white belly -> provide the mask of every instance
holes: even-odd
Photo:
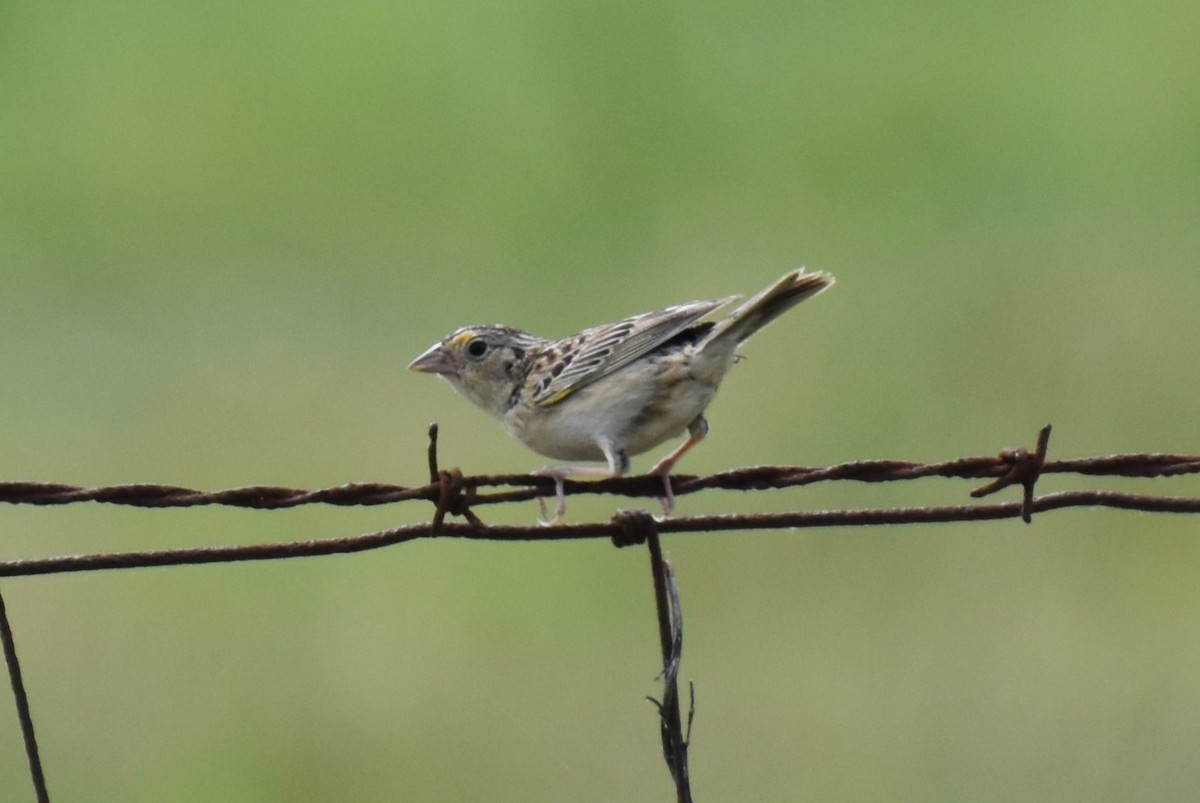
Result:
[[[574,461],[601,461],[606,459],[603,443],[632,455],[643,453],[684,432],[687,426],[704,411],[715,393],[715,386],[694,379],[681,377],[670,383],[640,382],[609,384],[620,375],[615,374],[577,391],[559,403],[531,411],[518,408],[508,411],[502,422],[509,433],[536,452],[555,459]]]

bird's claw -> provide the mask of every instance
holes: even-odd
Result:
[[[539,525],[544,526],[555,526],[561,523],[565,514],[566,507],[564,487],[564,476],[562,472],[556,471],[552,468],[548,468],[533,472],[538,475],[554,478],[556,504],[554,518],[549,517],[545,497],[538,495],[537,500],[540,512]]]
[[[660,470],[657,465],[650,473],[660,475],[662,479],[664,491],[664,495],[657,498],[662,508],[664,518],[669,518],[673,513],[675,502],[675,497],[669,472],[670,467]]]

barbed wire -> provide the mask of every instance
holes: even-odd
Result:
[[[420,499],[439,504],[450,482],[452,497],[465,496],[470,508],[552,496],[556,489],[553,478],[532,474],[464,475],[456,471],[440,472],[436,462],[437,425],[430,426],[430,483],[416,487],[382,483],[351,483],[324,489],[308,490],[274,486],[252,486],[216,491],[204,491],[172,485],[140,483],[92,488],[49,482],[0,482],[0,502],[46,506],[90,502],[152,508],[168,508],[214,505],[266,510],[317,504],[340,506],[376,506]],[[1002,480],[1001,484],[975,490],[977,498],[1016,482],[1022,483],[1048,473],[1149,478],[1200,473],[1200,454],[1133,453],[1060,460],[1046,460],[1050,426],[1041,429],[1034,452],[1019,448],[1005,449],[997,455],[960,458],[934,463],[881,459],[848,462],[825,467],[781,466],[752,466],[707,475],[673,474],[671,480],[676,497],[713,489],[747,491],[790,488],[828,481],[891,482],[933,477]],[[662,478],[656,475],[637,475],[586,481],[565,480],[563,487],[566,495],[599,494],[652,499],[662,494]],[[515,490],[480,493],[482,488],[510,488]]]
[[[90,502],[157,508],[218,505],[265,510],[284,509],[308,504],[377,505],[423,499],[436,505],[432,520],[360,535],[291,542],[80,555],[0,561],[0,577],[147,567],[283,559],[371,550],[429,536],[506,541],[545,541],[605,537],[621,545],[645,541],[628,536],[626,519],[619,514],[608,520],[551,526],[485,524],[473,510],[481,506],[527,500],[554,494],[553,479],[536,475],[463,475],[459,469],[440,470],[437,461],[437,426],[432,425],[427,453],[431,482],[415,487],[378,483],[358,483],[317,490],[256,486],[209,492],[169,485],[140,484],[87,488],[56,483],[0,482],[0,503],[54,505]],[[1047,461],[1050,426],[1041,429],[1035,449],[1009,448],[993,456],[968,457],[933,463],[892,460],[863,460],[822,467],[774,466],[747,467],[704,476],[671,476],[676,496],[717,488],[744,491],[787,488],[829,481],[889,482],[938,477],[991,480],[970,493],[978,499],[1014,484],[1023,487],[1022,501],[1004,503],[727,514],[666,518],[656,522],[659,533],[680,533],[993,520],[1019,517],[1029,522],[1035,512],[1090,506],[1155,512],[1200,513],[1200,498],[1092,490],[1064,491],[1035,496],[1038,477],[1048,473],[1149,478],[1200,473],[1199,455],[1139,453]],[[566,495],[605,494],[634,498],[657,497],[662,493],[661,476],[643,475],[563,484]],[[446,521],[447,516],[460,516],[464,522]],[[480,488],[509,489],[482,493]]]
[[[46,506],[92,502],[148,508],[169,508],[216,505],[263,510],[287,509],[304,505],[371,506],[421,500],[435,505],[431,520],[360,535],[292,542],[90,554],[0,561],[0,578],[130,568],[284,559],[365,551],[427,537],[447,537],[505,541],[543,541],[607,537],[618,547],[649,543],[663,652],[665,692],[659,708],[664,755],[681,800],[691,800],[686,757],[689,735],[683,731],[677,681],[683,627],[674,576],[659,546],[659,534],[996,520],[1019,517],[1030,523],[1034,514],[1072,507],[1104,507],[1152,512],[1200,513],[1200,498],[1096,490],[1074,490],[1035,495],[1036,483],[1046,473],[1150,479],[1200,473],[1200,455],[1141,453],[1047,461],[1050,425],[1040,430],[1034,449],[1010,448],[992,456],[968,457],[933,463],[892,460],[863,460],[822,467],[780,466],[746,467],[708,475],[671,475],[675,497],[712,489],[751,491],[788,488],[829,481],[892,482],[934,477],[989,480],[969,494],[978,499],[1014,485],[1022,488],[1021,500],[1000,503],[706,515],[657,519],[642,510],[619,511],[607,521],[552,525],[495,525],[482,522],[475,508],[555,495],[554,479],[537,475],[465,475],[459,470],[438,468],[436,423],[430,427],[427,453],[429,483],[413,487],[382,483],[357,483],[316,490],[257,485],[211,492],[162,484],[134,484],[89,488],[58,483],[0,482],[0,503]],[[38,800],[48,799],[11,634],[0,597],[0,634],[18,707]],[[662,478],[655,474],[563,483],[565,495],[602,494],[655,499],[662,494]],[[688,708],[688,731],[695,710]]]

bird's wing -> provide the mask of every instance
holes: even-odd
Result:
[[[536,366],[533,376],[542,376],[532,389],[532,401],[538,405],[551,405],[563,400],[574,391],[616,371],[652,351],[711,312],[735,300],[735,296],[716,300],[690,302],[631,317],[621,321],[585,330],[560,341],[547,350],[545,364]]]

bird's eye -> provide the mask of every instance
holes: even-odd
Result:
[[[489,349],[488,343],[481,338],[477,338],[468,343],[466,350],[468,355],[474,358],[479,358],[485,355]]]

